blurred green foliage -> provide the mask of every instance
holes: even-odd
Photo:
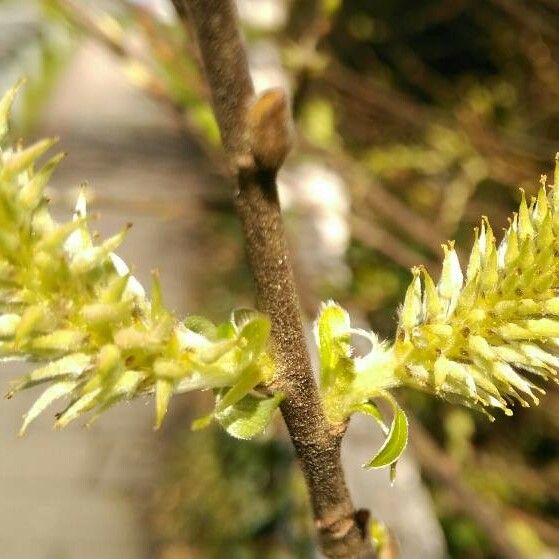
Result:
[[[209,433],[191,433],[180,430],[173,434],[162,484],[156,491],[153,517],[154,535],[159,557],[168,557],[171,552],[176,559],[198,558],[219,559],[225,557],[236,559],[287,559],[293,557],[303,559],[312,557],[311,535],[312,530],[303,481],[294,461],[294,456],[288,441],[270,440],[257,442],[237,441],[212,428]]]

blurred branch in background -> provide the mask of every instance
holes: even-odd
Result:
[[[71,41],[67,29],[62,29],[51,21],[41,17],[38,2],[32,1],[26,2],[24,6],[13,0],[4,0],[0,5],[2,16],[0,23],[0,67],[2,74],[0,84],[4,90],[24,74],[27,79],[27,85],[19,103],[15,124],[20,132],[27,132],[35,123],[39,116],[50,91],[56,82],[59,72],[70,54]]]
[[[415,454],[425,474],[443,485],[446,490],[451,493],[456,507],[473,518],[487,535],[498,556],[504,559],[523,559],[528,557],[520,552],[512,543],[507,535],[502,516],[492,503],[483,500],[462,481],[459,467],[445,452],[441,450],[428,433],[417,421],[412,421],[412,443]]]

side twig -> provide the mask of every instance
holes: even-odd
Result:
[[[277,389],[285,393],[282,412],[307,482],[322,550],[328,557],[342,559],[358,558],[370,559],[375,556],[360,520],[364,515],[355,513],[345,482],[340,459],[340,446],[344,429],[335,429],[325,418],[307,350],[290,260],[288,254],[275,179],[277,171],[289,149],[290,124],[286,97],[280,90],[272,90],[255,99],[246,56],[239,32],[236,10],[233,0],[173,0],[179,16],[188,17],[196,33],[204,68],[211,92],[213,106],[231,169],[237,180],[235,206],[242,223],[249,260],[254,279],[259,308],[271,318],[277,368]]]

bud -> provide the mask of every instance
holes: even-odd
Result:
[[[30,343],[30,350],[38,352],[39,356],[42,352],[48,353],[61,354],[72,352],[80,349],[87,338],[87,333],[81,330],[63,329],[53,331],[52,333],[34,338]]]
[[[156,382],[156,411],[155,430],[159,429],[161,426],[164,418],[167,413],[169,402],[174,389],[174,384],[172,381],[165,379],[158,379]]]
[[[0,338],[10,338],[14,336],[16,332],[18,326],[21,320],[20,316],[16,314],[11,313],[0,315]]]
[[[77,387],[78,383],[74,381],[69,381],[67,382],[60,382],[53,385],[46,389],[43,393],[34,403],[27,413],[25,414],[22,426],[19,432],[19,436],[23,436],[31,422],[35,420],[46,408],[56,400],[72,393],[75,388]]]
[[[86,393],[82,396],[59,415],[55,423],[55,428],[61,428],[66,426],[80,415],[93,409],[97,404],[96,400],[103,389],[98,388]]]
[[[443,246],[445,256],[443,262],[441,276],[438,286],[438,294],[445,307],[445,312],[447,316],[454,310],[463,282],[463,277],[457,254],[454,248],[454,242]]]
[[[40,304],[26,308],[19,322],[15,332],[15,340],[19,342],[34,332],[48,329],[52,322],[52,318],[46,305]]]
[[[424,290],[423,299],[423,313],[427,322],[440,318],[443,308],[433,281],[426,269],[422,269]]]
[[[70,221],[63,224],[55,226],[48,233],[43,235],[41,239],[37,243],[36,247],[37,251],[52,251],[62,246],[68,237],[79,228],[83,226],[83,221]]]
[[[287,97],[284,91],[278,88],[274,88],[261,93],[251,104],[247,111],[247,126],[251,152],[258,167],[270,171],[276,172],[281,166],[291,148],[292,142],[292,120]]]

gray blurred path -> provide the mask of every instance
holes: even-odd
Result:
[[[188,258],[187,238],[188,216],[196,200],[184,155],[188,150],[171,118],[127,84],[112,58],[94,46],[85,46],[73,61],[60,82],[49,106],[41,133],[60,135],[62,147],[69,155],[55,176],[52,195],[56,211],[69,214],[76,184],[87,178],[95,192],[92,206],[101,216],[95,226],[106,236],[130,221],[135,224],[121,253],[145,286],[149,284],[150,269],[158,265],[168,304],[180,313],[184,312],[187,287],[184,283]],[[51,425],[55,409],[41,417],[22,441],[16,438],[22,415],[41,389],[8,401],[0,399],[0,557],[10,559],[138,559],[148,556],[141,523],[142,495],[148,495],[162,437],[153,431],[153,401],[139,401],[118,407],[106,414],[89,431],[76,424],[60,432],[52,432]],[[24,369],[7,364],[0,367],[0,384],[6,386],[8,380]]]

